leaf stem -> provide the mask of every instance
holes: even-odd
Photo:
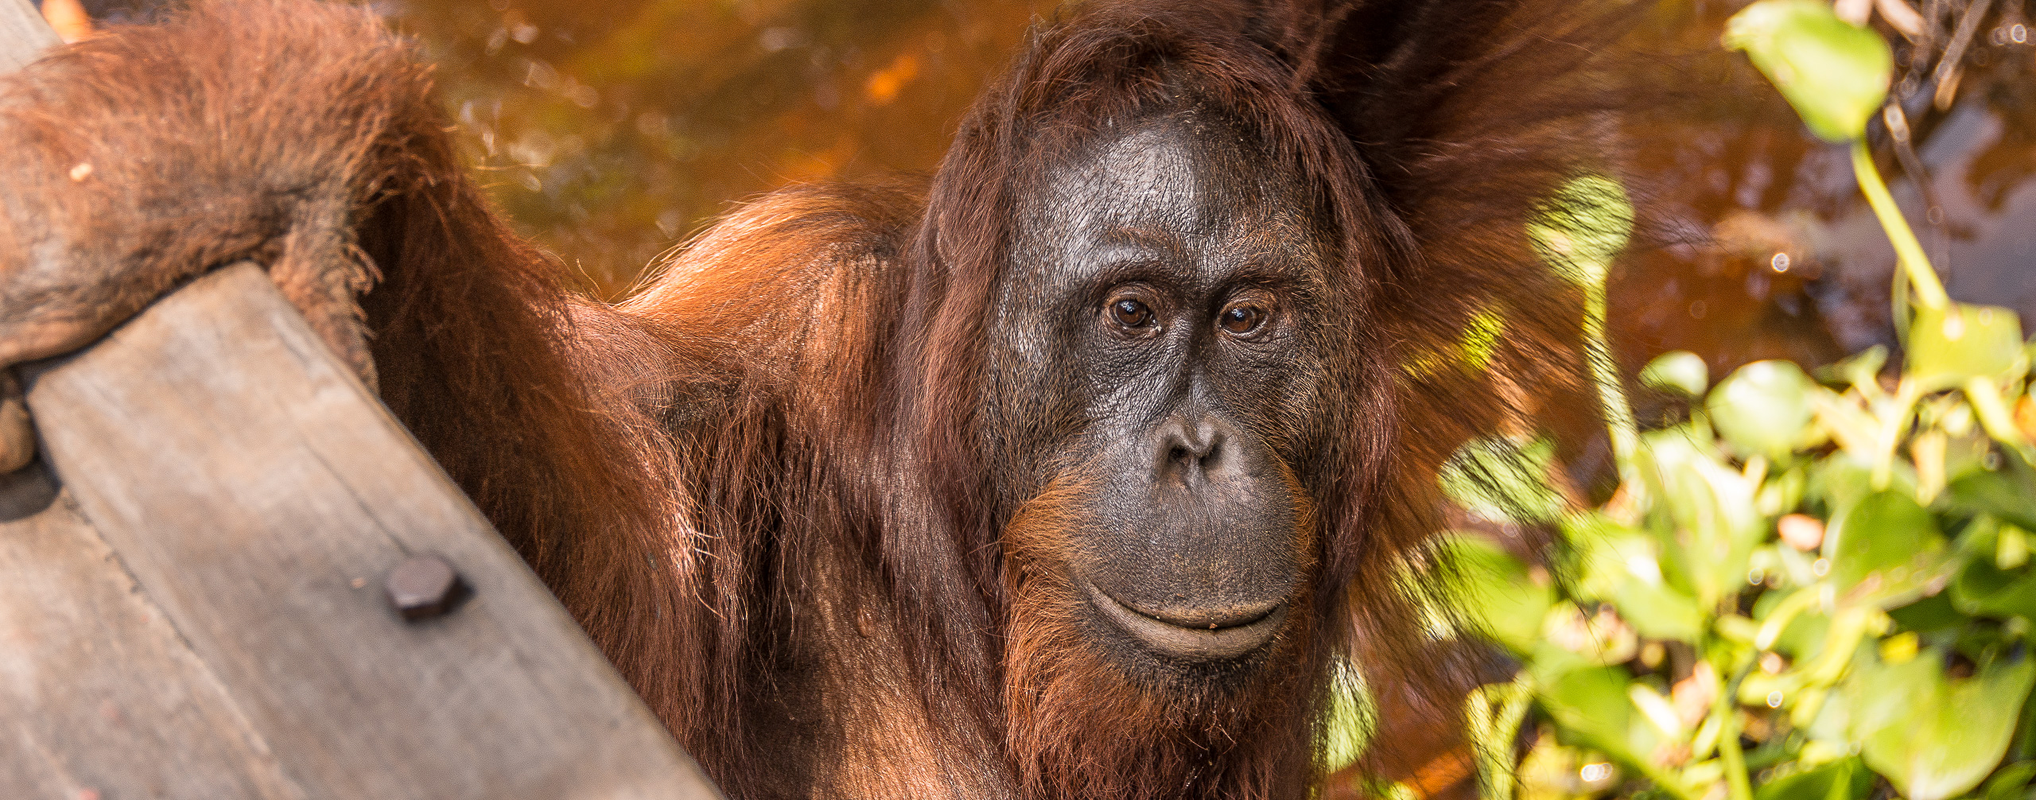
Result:
[[[1950,300],[1916,236],[1892,198],[1874,163],[1863,138],[1854,140],[1851,153],[1853,167],[1861,189],[1886,232],[1898,255],[1898,262],[1908,277],[1918,306],[1940,310],[1950,307]]]
[[[1875,443],[1874,460],[1869,483],[1876,490],[1886,489],[1892,479],[1892,468],[1899,448],[1910,425],[1916,405],[1924,394],[1917,382],[1904,378],[1890,402],[1870,404],[1880,425]]]
[[[1627,399],[1607,337],[1607,287],[1602,283],[1586,285],[1583,330],[1586,360],[1599,394],[1621,480],[1633,492],[1644,494],[1647,485],[1642,482],[1638,461],[1639,440],[1635,418]]]
[[[1715,700],[1712,713],[1721,715],[1722,729],[1719,736],[1719,753],[1724,769],[1730,800],[1751,800],[1752,793],[1743,750],[1739,742],[1740,728],[1737,711],[1737,697],[1743,682],[1758,660],[1752,659],[1738,671]]]
[[[2008,405],[2003,398],[2003,392],[1991,376],[1974,376],[1967,379],[1962,387],[1983,429],[1994,439],[2004,445],[2015,449],[2028,461],[2036,462],[2036,449],[2015,423]]]

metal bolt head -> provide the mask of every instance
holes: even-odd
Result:
[[[422,554],[406,559],[390,571],[384,581],[385,592],[392,607],[406,620],[418,620],[436,617],[450,610],[465,594],[465,585],[449,563],[438,554]]]

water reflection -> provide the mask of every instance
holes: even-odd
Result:
[[[1889,302],[1896,257],[1855,185],[1845,148],[1813,140],[1783,101],[1741,59],[1714,51],[1717,32],[1739,3],[1666,3],[1635,46],[1666,55],[1642,76],[1667,88],[1675,100],[1662,110],[1625,121],[1637,144],[1638,172],[1664,213],[1657,248],[1635,254],[1613,288],[1616,337],[1630,366],[1668,349],[1689,348],[1705,356],[1715,371],[1769,356],[1818,364],[1871,345],[1895,343]],[[2029,179],[2036,162],[2036,50],[2028,41],[2023,0],[1992,3],[1952,76],[1949,109],[1938,109],[1932,61],[1907,62],[1912,47],[1898,47],[1899,88],[1915,159],[1899,158],[1885,122],[1873,125],[1875,149],[1894,192],[1957,300],[2012,306],[2036,320],[2036,188]],[[1950,23],[1969,5],[1957,0],[1929,0],[1923,13]]]
[[[981,81],[1009,58],[1031,18],[1051,11],[1052,3],[885,0],[866,2],[795,0],[601,0],[593,3],[552,0],[406,0],[392,9],[400,27],[415,33],[431,52],[477,162],[483,165],[495,196],[524,226],[604,294],[624,291],[647,261],[740,200],[789,182],[830,178],[855,179],[932,169]]]

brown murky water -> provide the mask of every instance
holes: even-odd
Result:
[[[474,151],[495,183],[495,195],[518,220],[607,294],[624,291],[649,259],[699,229],[733,203],[790,182],[823,179],[860,179],[932,169],[983,79],[1008,60],[1033,15],[1051,12],[1052,2],[1000,3],[939,1],[726,0],[402,0],[397,19],[426,43],[441,67],[449,97]]]
[[[1616,280],[1612,302],[1618,341],[1631,366],[1665,350],[1683,348],[1705,355],[1715,370],[1770,356],[1818,364],[1871,345],[1894,344],[1889,301],[1895,256],[1857,189],[1846,148],[1810,138],[1792,110],[1736,55],[1719,52],[1715,44],[1724,21],[1740,3],[1664,3],[1641,44],[1682,60],[1646,74],[1679,97],[1664,110],[1631,116],[1625,127],[1638,144],[1637,172],[1665,216],[1655,247],[1634,253]],[[1957,300],[2016,307],[2026,319],[2036,319],[2036,159],[2036,59],[2022,0],[1996,0],[1978,22],[1948,109],[1936,109],[1927,72],[1897,87],[1912,131],[1913,159],[1905,169],[1883,129],[1874,138],[1883,174]],[[1966,4],[1930,0],[1952,22]]]
[[[600,0],[405,0],[395,14],[437,57],[453,105],[499,199],[524,226],[606,294],[624,291],[645,262],[739,200],[792,181],[930,170],[981,82],[1012,55],[1035,16],[1051,13],[1051,0],[997,3],[968,0]],[[1688,348],[1705,355],[1716,371],[1764,356],[1820,362],[1893,338],[1887,302],[1895,257],[1855,188],[1844,149],[1811,140],[1787,106],[1740,59],[1717,48],[1718,31],[1738,3],[1663,3],[1634,43],[1651,54],[1637,76],[1668,89],[1674,100],[1626,119],[1644,191],[1664,213],[1650,244],[1630,257],[1614,288],[1615,334],[1631,367],[1667,349]],[[1888,157],[1883,168],[1958,299],[2011,306],[2036,319],[2036,95],[2036,56],[2021,0],[1997,0],[1969,46],[1955,104],[1943,112],[1931,107],[1926,85],[1910,105],[1916,155],[1938,210],[1930,213],[1918,181]]]

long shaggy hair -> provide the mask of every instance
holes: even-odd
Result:
[[[1605,15],[1561,0],[1145,1],[1078,7],[1036,28],[1021,55],[971,111],[929,186],[796,187],[750,203],[666,260],[643,292],[615,307],[569,297],[552,266],[513,233],[464,174],[425,66],[366,11],[294,0],[217,0],[146,31],[120,30],[56,52],[0,84],[0,316],[8,364],[103,330],[191,274],[240,259],[257,259],[512,542],[711,776],[734,796],[1302,797],[1319,771],[1318,741],[1333,659],[1356,653],[1371,682],[1449,689],[1406,661],[1423,634],[1401,571],[1435,529],[1434,467],[1458,442],[1509,414],[1522,387],[1560,386],[1570,372],[1575,305],[1521,236],[1534,207],[1578,171],[1610,171],[1603,110],[1619,101],[1595,77]],[[1323,444],[1309,462],[1288,465],[1310,576],[1299,616],[1240,690],[1203,691],[1138,682],[1096,654],[1062,575],[1077,468],[1034,497],[1008,497],[983,429],[984,332],[1028,178],[1128,120],[1184,106],[1209,109],[1239,123],[1271,162],[1302,177],[1333,236],[1327,306],[1344,312],[1320,337],[1330,373],[1310,429]],[[1408,370],[1494,313],[1507,328],[1484,369]]]

